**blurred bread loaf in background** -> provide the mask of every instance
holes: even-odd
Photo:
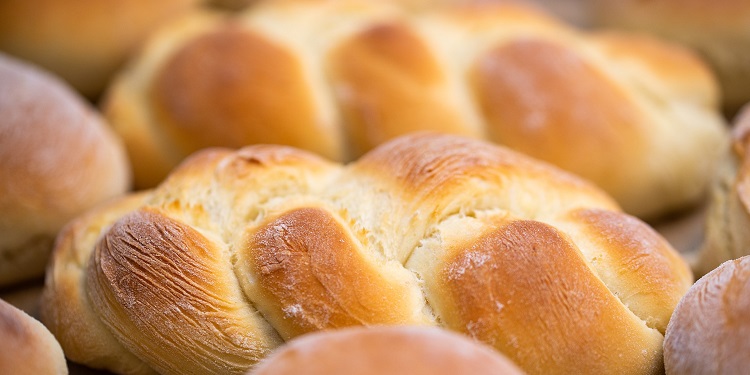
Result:
[[[273,353],[248,375],[294,375],[303,373],[309,375],[347,375],[351,374],[366,375],[450,375],[461,374],[484,375],[520,375],[525,374],[513,362],[497,351],[486,345],[454,332],[436,328],[408,326],[359,327],[319,332],[302,336],[285,344]]]
[[[554,164],[593,181],[617,199],[628,213],[651,219],[691,207],[704,198],[710,176],[726,144],[726,124],[719,111],[718,90],[713,76],[700,59],[684,48],[645,37],[581,32],[529,6],[491,2],[427,7],[408,12],[388,1],[260,1],[233,15],[200,10],[160,28],[110,87],[101,108],[127,145],[138,189],[154,186],[188,154],[208,146],[236,147],[257,143],[277,143],[303,148],[337,161],[351,160],[386,140],[411,131],[432,130],[490,140]]]
[[[597,28],[610,28],[651,34],[692,48],[703,56],[717,75],[722,91],[722,106],[731,115],[750,100],[750,2],[742,0],[586,0],[580,2],[580,6],[590,6],[590,26]]]
[[[0,51],[34,63],[62,78],[87,98],[95,100],[108,84],[112,76],[139,47],[140,43],[159,25],[193,7],[202,0],[2,0],[0,4]]]
[[[130,188],[131,178],[129,162],[120,138],[114,133],[95,109],[64,82],[49,73],[29,64],[0,53],[0,287],[42,275],[55,237],[66,222],[102,201],[122,194]]]

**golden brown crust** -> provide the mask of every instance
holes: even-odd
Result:
[[[322,332],[305,336],[286,344],[249,374],[256,375],[287,375],[298,374],[302,371],[310,375],[339,375],[352,374],[369,375],[386,374],[447,375],[452,374],[499,375],[524,374],[511,361],[482,344],[446,330],[432,328],[400,326],[402,327],[385,327],[353,328]]]
[[[524,38],[502,44],[481,57],[474,67],[472,79],[478,102],[487,120],[488,136],[494,141],[540,159],[554,161],[557,165],[598,183],[604,189],[617,196],[622,196],[633,173],[628,171],[629,167],[643,165],[650,155],[646,152],[645,131],[639,127],[646,122],[638,110],[627,105],[629,101],[621,86],[575,51],[566,46],[540,39]],[[629,164],[622,166],[617,174],[612,173],[612,167],[627,159]]]
[[[97,112],[67,85],[44,71],[14,58],[0,54],[0,157],[0,223],[0,286],[42,275],[55,235],[68,220],[97,204],[123,193],[129,188],[130,177],[129,164],[120,141]]]
[[[435,253],[432,266],[421,266],[419,271],[425,279],[427,298],[441,321],[449,328],[463,332],[498,349],[529,373],[601,373],[617,369],[617,373],[659,373],[662,337],[658,331],[650,329],[610,292],[593,272],[574,244],[562,233],[542,222],[502,218],[484,224],[481,233],[455,241],[445,240],[439,245],[425,246],[417,257],[426,257],[425,253]],[[619,334],[620,328],[628,332],[627,338]],[[580,363],[587,363],[586,369],[580,367]]]
[[[164,63],[156,74],[151,90],[152,105],[156,114],[156,120],[162,124],[167,137],[174,140],[184,155],[209,146],[222,146],[236,148],[250,144],[261,143],[282,144],[310,150],[331,158],[340,158],[339,145],[316,125],[316,113],[301,62],[290,50],[251,30],[243,29],[237,24],[228,22],[184,44]]]
[[[313,331],[351,326],[381,324],[417,324],[428,321],[420,315],[424,305],[416,278],[406,272],[401,278],[386,270],[382,260],[369,256],[342,223],[322,208],[305,207],[288,211],[279,217],[270,219],[253,230],[239,254],[240,271],[253,281],[243,285],[247,294],[286,340]]]
[[[357,157],[381,143],[412,131],[426,130],[439,131],[455,134],[480,136],[465,127],[465,121],[454,108],[455,104],[444,93],[448,79],[425,42],[405,23],[376,24],[339,45],[328,57],[328,70],[342,114],[353,157]]]
[[[159,31],[128,72],[111,87],[114,94],[106,107],[116,125],[134,145],[132,156],[156,154],[160,171],[147,165],[135,175],[138,186],[151,185],[190,151],[207,144],[231,146],[247,142],[284,143],[306,148],[338,161],[349,161],[382,142],[413,131],[428,130],[491,140],[523,151],[588,178],[608,190],[627,212],[645,219],[656,219],[702,200],[711,173],[726,142],[724,120],[719,116],[714,78],[695,56],[672,46],[639,38],[583,33],[525,6],[492,2],[435,7],[414,12],[391,8],[388,3],[364,0],[268,1],[246,9],[229,22],[208,22],[196,28],[184,26],[206,17],[201,13]],[[225,84],[226,75],[244,75]]]
[[[0,336],[3,340],[0,344],[0,373],[26,375],[38,374],[43,375],[63,375],[68,374],[67,364],[60,345],[49,331],[42,324],[32,317],[4,300],[0,300]]]
[[[308,332],[357,325],[439,325],[466,333],[504,352],[530,373],[651,372],[660,370],[662,333],[658,329],[671,312],[674,299],[685,293],[690,275],[684,263],[661,237],[639,220],[622,214],[614,201],[596,187],[575,176],[505,148],[472,139],[434,133],[417,133],[387,142],[348,166],[331,163],[311,153],[282,146],[250,146],[237,151],[210,148],[190,157],[147,197],[142,207],[127,213],[106,211],[117,218],[110,228],[91,226],[99,241],[91,245],[84,285],[97,317],[124,348],[159,372],[174,373],[208,370],[226,372],[245,372],[282,341]],[[592,255],[603,254],[611,260],[595,267]],[[55,261],[51,275],[67,265]]]
[[[101,234],[123,215],[143,205],[149,193],[144,192],[126,196],[101,205],[77,217],[69,223],[60,231],[49,263],[43,292],[40,302],[40,319],[65,349],[65,356],[72,361],[85,363],[88,367],[129,374],[154,374],[153,370],[127,350],[115,339],[98,317],[87,294],[85,273],[92,253]]]
[[[101,319],[124,346],[160,373],[182,373],[186,371],[240,373],[268,354],[280,341],[275,332],[245,300],[233,274],[226,249],[191,227],[169,218],[154,210],[140,209],[118,220],[98,244],[89,267],[87,284],[92,301]],[[200,341],[200,346],[192,345],[195,340]],[[181,325],[181,330],[169,329]]]
[[[693,275],[689,267],[663,237],[646,224],[628,215],[616,212],[594,209],[582,209],[568,212],[562,220],[554,222],[572,237],[598,276],[626,307],[646,323],[648,327],[656,329],[663,334],[669,321],[671,314],[683,294],[693,283]],[[606,247],[607,252],[595,251]],[[632,235],[638,232],[637,241]],[[662,260],[657,263],[654,259]],[[669,267],[662,266],[668,263]]]
[[[750,342],[747,338],[750,334],[750,270],[750,257],[745,256],[738,259],[726,262],[703,277],[694,284],[680,302],[667,329],[664,346],[664,360],[667,374],[689,374],[712,373],[739,374],[746,372],[750,362],[747,354],[750,350]]]
[[[126,60],[136,52],[142,41],[161,24],[195,6],[200,0],[171,0],[154,2],[147,0],[108,1],[80,0],[61,2],[52,0],[7,0],[0,3],[0,50],[38,64],[63,78],[81,93],[90,98],[96,98],[108,84],[110,79]]]

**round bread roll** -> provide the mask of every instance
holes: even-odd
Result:
[[[729,113],[733,113],[750,100],[750,2],[743,0],[603,0],[590,1],[590,13],[593,25],[617,28],[653,34],[692,47],[702,55],[717,74],[722,90],[722,104]]]
[[[0,4],[0,50],[25,60],[33,62],[63,78],[84,96],[94,100],[108,84],[112,76],[157,26],[193,7],[201,0],[38,0],[2,0]]]
[[[68,374],[67,364],[60,345],[44,325],[26,313],[5,301],[0,299],[0,349],[0,373],[5,374],[30,375],[64,375]]]
[[[736,259],[745,255],[750,255],[750,200],[750,106],[746,106],[735,119],[733,131],[731,135],[733,148],[727,152],[717,172],[711,191],[706,220],[705,239],[698,253],[691,257],[691,261],[695,274],[699,277],[709,272],[727,260]]]
[[[509,360],[491,348],[461,335],[443,329],[411,326],[393,327],[350,328],[309,334],[291,341],[277,350],[248,375],[294,375],[302,373],[310,375],[346,375],[350,374],[367,375],[397,374],[408,375],[450,375],[461,374],[484,375],[520,375],[524,373]]]
[[[142,52],[114,82],[102,107],[106,116],[125,140],[134,166],[136,187],[152,187],[161,181],[183,158],[201,148],[214,146],[233,147],[262,143],[283,144],[312,151],[333,160],[349,162],[380,143],[409,132],[429,130],[493,141],[571,171],[598,184],[617,200],[627,212],[650,220],[690,206],[704,199],[710,176],[727,141],[725,122],[718,112],[715,82],[704,64],[687,50],[648,39],[622,35],[581,33],[527,6],[489,2],[428,7],[410,13],[383,1],[288,0],[262,2],[235,16],[198,12],[165,26],[152,36]]]
[[[162,374],[207,373],[245,373],[285,342],[311,332],[355,326],[403,325],[442,326],[494,347],[526,372],[534,374],[642,374],[663,372],[662,337],[674,308],[693,280],[689,267],[669,243],[643,221],[623,213],[615,202],[599,188],[569,173],[497,145],[469,138],[435,133],[414,133],[382,144],[351,164],[340,165],[303,150],[277,145],[254,145],[235,150],[217,148],[202,150],[186,160],[139,203],[116,205],[83,215],[60,234],[47,275],[42,316],[67,353],[76,353],[75,361],[108,369],[137,367],[139,363]],[[94,342],[107,342],[96,350],[79,350]]]
[[[78,214],[107,199],[124,193],[130,187],[130,167],[122,142],[95,110],[67,85],[55,77],[22,61],[0,54],[0,161],[0,275],[0,286],[43,275],[55,235],[64,224]]]
[[[750,298],[750,256],[744,256],[735,260],[727,261],[697,281],[679,303],[668,326],[664,343],[664,359],[667,374],[745,374],[750,366]]]

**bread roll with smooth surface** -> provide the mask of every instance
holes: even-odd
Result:
[[[697,281],[679,303],[667,328],[664,346],[666,374],[746,374],[750,361],[750,318],[750,256],[744,256],[737,259],[725,262]]]
[[[48,73],[19,60],[0,53],[0,265],[0,286],[42,276],[56,234],[68,220],[103,201],[124,193],[130,188],[130,167],[122,142],[97,112],[65,83]]]
[[[113,340],[159,373],[215,372],[243,374],[285,341],[309,332],[362,325],[440,325],[495,347],[528,373],[658,373],[662,368],[662,339],[673,308],[693,281],[689,268],[667,241],[640,220],[621,212],[617,204],[600,189],[564,171],[499,146],[469,138],[433,133],[419,133],[386,142],[349,165],[341,165],[302,150],[276,145],[252,145],[239,150],[207,149],[187,159],[134,210],[95,214],[75,226],[92,240],[75,248],[64,231],[49,271],[45,295],[71,303],[44,303],[45,316],[67,316],[78,300],[68,294],[89,295],[92,314],[85,315],[107,328]],[[65,273],[72,251],[77,252],[78,291],[60,289],[56,279]],[[53,327],[59,322],[46,321],[64,344],[77,339],[76,333]],[[95,355],[77,360],[85,364],[98,360]]]
[[[67,364],[60,345],[44,325],[23,311],[0,299],[0,352],[0,373],[5,374],[30,375],[68,375]]]
[[[103,110],[125,140],[134,163],[137,186],[154,186],[187,154],[208,146],[238,147],[256,143],[276,143],[302,148],[339,161],[349,161],[388,139],[414,131],[430,130],[490,140],[547,161],[594,181],[617,199],[628,213],[650,219],[697,203],[703,196],[710,174],[726,141],[724,122],[719,114],[715,81],[701,61],[684,49],[645,38],[621,35],[582,33],[526,6],[488,2],[437,7],[407,12],[386,1],[264,1],[233,17],[214,14],[195,14],[163,28],[151,39],[140,56],[125,70],[111,87]]]
[[[346,375],[350,374],[369,375],[389,374],[418,375],[447,375],[462,374],[485,375],[520,375],[524,373],[509,360],[490,347],[461,335],[437,328],[408,326],[381,327],[352,328],[312,333],[296,339],[279,348],[247,375],[290,375],[304,373],[310,375]]]

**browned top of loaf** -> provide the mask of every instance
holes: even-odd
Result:
[[[249,374],[256,375],[289,375],[302,373],[313,375],[334,375],[357,374],[366,375],[389,374],[437,375],[468,374],[485,375],[524,374],[512,362],[497,352],[475,341],[457,334],[435,328],[419,327],[372,327],[368,328],[353,328],[321,332],[298,338],[282,347]]]

